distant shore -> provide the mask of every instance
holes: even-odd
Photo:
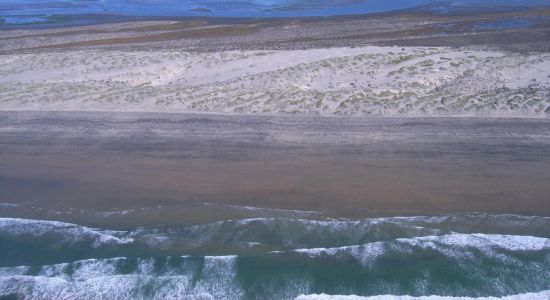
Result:
[[[411,11],[349,16],[256,19],[251,18],[147,17],[133,17],[101,15],[83,16],[84,21],[89,18],[100,24],[88,25],[82,21],[78,24],[83,26],[68,26],[56,28],[42,28],[38,25],[19,26],[12,30],[0,30],[0,54],[12,51],[44,51],[48,48],[89,47],[114,47],[136,49],[164,49],[169,48],[196,51],[294,49],[303,49],[373,45],[426,46],[452,46],[491,45],[502,48],[520,51],[548,51],[550,41],[550,9],[540,8],[517,11],[450,15],[439,15],[431,13]]]

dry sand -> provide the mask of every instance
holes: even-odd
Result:
[[[346,17],[286,19],[186,19],[127,22],[51,29],[17,30],[0,30],[0,110],[140,111],[282,115],[351,115],[355,116],[386,115],[444,115],[449,116],[464,115],[524,117],[546,117],[550,112],[550,54],[550,10],[543,8],[504,13],[441,16],[432,14],[407,12]],[[507,22],[526,22],[527,26],[497,28]]]
[[[547,116],[550,112],[550,53],[522,53],[485,49],[457,49],[445,47],[392,47],[367,46],[352,48],[335,48],[300,50],[193,52],[173,50],[135,51],[106,50],[102,49],[51,51],[28,54],[12,54],[0,56],[0,110],[142,111],[317,115],[471,115],[494,116]]]

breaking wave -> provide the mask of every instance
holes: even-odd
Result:
[[[550,218],[509,215],[458,214],[427,217],[395,217],[354,220],[267,218],[232,220],[192,226],[143,228],[127,231],[97,229],[63,222],[4,218],[0,220],[0,295],[36,299],[88,298],[105,299],[393,299],[391,295],[407,295],[403,299],[431,295],[446,297],[517,297],[528,299],[547,295],[550,288]],[[447,299],[434,297],[426,299]]]
[[[187,297],[205,299],[293,299],[317,299],[323,293],[374,295],[387,293],[420,295],[445,294],[453,296],[464,296],[503,295],[548,289],[550,274],[550,239],[524,236],[472,234],[453,234],[441,236],[432,236],[371,243],[365,245],[323,249],[303,249],[251,255],[230,256],[122,257],[103,259],[91,259],[51,265],[6,267],[0,268],[0,294],[25,295],[25,299],[84,298],[100,295],[99,299],[162,299]],[[307,297],[301,294],[315,294]],[[491,274],[499,274],[495,279]]]
[[[20,249],[40,249],[44,255],[32,259],[34,263],[54,263],[63,262],[67,256],[77,259],[104,257],[135,255],[167,255],[176,256],[192,254],[210,255],[247,254],[262,252],[285,251],[303,248],[336,248],[378,242],[400,241],[399,239],[462,234],[476,234],[520,236],[530,236],[550,239],[550,218],[507,215],[460,214],[425,217],[399,217],[373,218],[358,220],[321,220],[282,218],[259,218],[230,220],[192,226],[152,227],[144,227],[128,231],[120,231],[96,229],[69,223],[50,221],[7,218],[0,218],[0,239],[6,246],[1,249],[0,263],[13,265],[24,263],[26,258],[35,257],[32,251],[27,252]],[[473,243],[476,236],[471,235]]]
[[[329,295],[323,294],[301,295],[295,298],[295,300],[450,300],[454,299],[467,300],[521,300],[544,299],[550,298],[550,290],[534,293],[528,293],[498,297],[460,297],[438,296],[425,296],[419,297],[407,296],[385,295],[380,295],[367,297],[363,297],[354,295]]]
[[[185,257],[158,259],[116,258],[101,260],[96,259],[46,266],[38,268],[28,267],[6,268],[0,268],[0,294],[15,295],[24,295],[25,299],[91,299],[179,299],[183,297],[205,299],[240,299],[242,294],[234,280],[234,269],[235,257],[219,257],[189,258]]]
[[[62,241],[71,244],[84,243],[88,244],[92,247],[99,247],[105,245],[117,245],[131,243],[133,239],[125,238],[118,238],[108,231],[101,231],[78,225],[54,221],[36,220],[9,218],[0,218],[0,233],[2,237],[15,237],[30,236],[34,238],[48,238]]]

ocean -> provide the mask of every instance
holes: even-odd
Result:
[[[190,226],[139,227],[132,230],[97,229],[64,222],[10,218],[0,218],[0,295],[33,299],[332,299],[329,295],[347,295],[353,299],[370,296],[393,300],[392,295],[425,296],[441,295],[448,299],[455,297],[495,297],[512,295],[512,299],[545,299],[550,293],[550,218],[511,215],[469,214],[443,214],[431,216],[365,218],[357,220],[340,220],[287,217],[237,219]],[[134,212],[111,212],[103,217]],[[234,208],[250,212],[251,207]],[[289,216],[298,212],[288,212]]]

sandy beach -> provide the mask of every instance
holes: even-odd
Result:
[[[489,5],[481,10],[478,1],[463,0],[465,7],[448,2],[368,15],[267,18],[189,17],[148,17],[138,14],[149,2],[128,1],[128,6],[103,6],[110,1],[87,1],[12,5],[6,17],[0,11],[0,299],[187,299],[191,300],[312,299],[546,299],[550,292],[550,9],[537,4],[521,8]],[[363,2],[343,1],[324,9],[321,1],[253,1],[258,14],[286,14],[281,8],[350,10]],[[178,7],[183,12],[224,14],[223,1],[210,7]],[[78,7],[93,14],[40,15],[32,11],[73,12]],[[234,7],[226,13],[248,11],[250,6]],[[115,15],[133,7],[135,15]]]
[[[40,195],[40,201],[31,203],[45,209],[68,207],[72,210],[119,211],[169,205],[161,220],[174,223],[184,218],[188,223],[214,221],[242,214],[223,207],[215,214],[201,204],[208,203],[272,209],[315,211],[330,217],[353,217],[471,212],[549,215],[546,183],[549,179],[548,116],[550,112],[550,55],[545,49],[549,39],[542,38],[548,31],[545,8],[518,12],[447,16],[408,12],[346,17],[267,19],[195,19],[139,21],[46,29],[0,31],[4,55],[0,55],[0,98],[2,146],[1,176],[3,201],[20,203]],[[536,20],[536,26],[495,29],[484,24],[497,24],[512,17]],[[88,222],[94,221],[59,214],[54,219]],[[178,205],[186,205],[185,212],[169,214]],[[138,222],[157,222],[142,215]],[[11,215],[30,213],[21,208]],[[509,40],[518,33],[522,38]]]
[[[547,119],[479,118],[428,118],[384,117],[376,118],[231,116],[213,115],[131,113],[1,112],[0,123],[2,161],[0,165],[1,198],[6,202],[23,205],[18,213],[24,213],[23,207],[38,207],[53,211],[121,211],[161,205],[167,206],[162,218],[142,218],[133,222],[202,222],[234,218],[234,211],[224,215],[200,213],[203,207],[182,212],[173,210],[173,206],[210,203],[290,210],[316,211],[327,217],[353,217],[471,212],[550,215],[547,198],[550,160],[550,124]],[[54,215],[56,219],[73,220],[71,214]]]

